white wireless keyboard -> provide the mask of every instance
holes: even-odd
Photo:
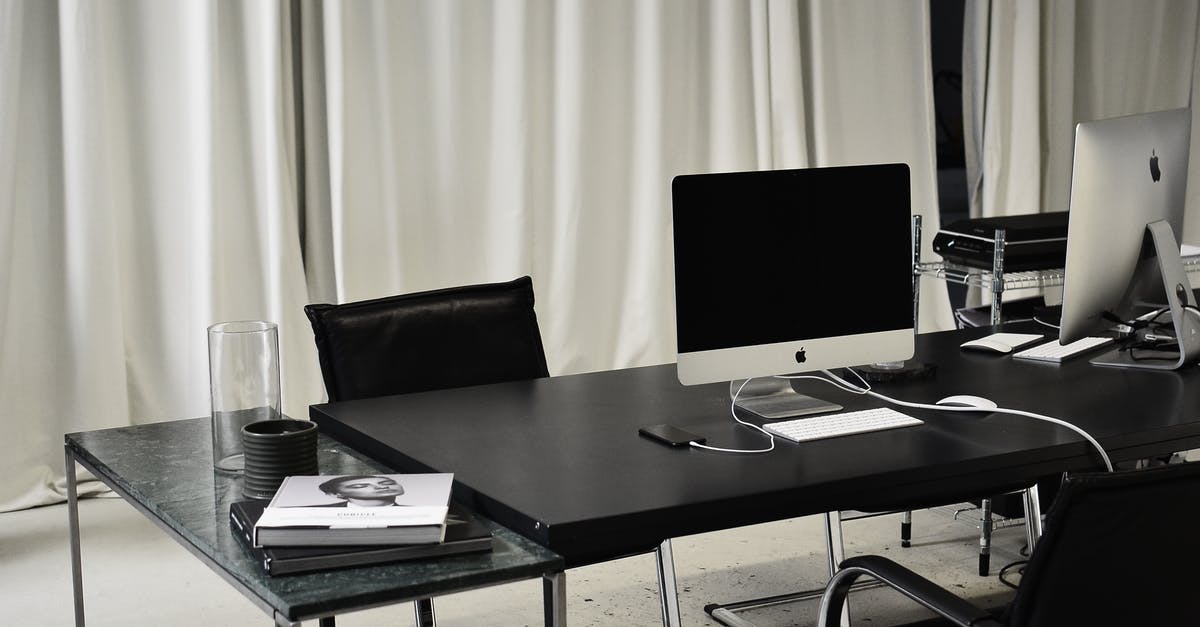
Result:
[[[877,408],[873,409],[803,417],[764,425],[766,431],[794,442],[801,442],[922,424],[923,421],[888,408]]]
[[[1062,346],[1056,340],[1014,353],[1013,357],[1023,359],[1060,363],[1092,349],[1115,342],[1112,338],[1104,337],[1086,337]]]

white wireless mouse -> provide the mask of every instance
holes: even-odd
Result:
[[[962,343],[960,348],[1000,354],[1006,354],[1012,351],[1013,347],[1007,343],[990,337],[985,337]]]
[[[996,409],[998,404],[988,399],[981,397],[969,395],[955,395],[938,400],[936,405],[941,405],[963,407],[971,407],[985,411]]]

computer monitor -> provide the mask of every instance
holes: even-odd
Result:
[[[1059,343],[1067,344],[1085,336],[1098,334],[1114,326],[1117,321],[1129,321],[1133,327],[1144,327],[1143,322],[1162,323],[1166,330],[1156,329],[1154,334],[1181,339],[1155,349],[1133,339],[1091,361],[1101,365],[1173,370],[1200,357],[1200,343],[1194,297],[1181,261],[1177,234],[1181,232],[1184,212],[1190,137],[1190,110],[1178,109],[1079,123],[1076,129]],[[1160,312],[1153,320],[1144,317]]]
[[[682,175],[673,179],[674,276],[679,381],[688,385],[910,359],[914,350],[913,262],[909,168],[905,163],[838,167]]]

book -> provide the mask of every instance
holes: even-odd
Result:
[[[291,476],[286,478],[253,527],[252,541],[256,547],[297,546],[347,546],[439,543],[443,541],[453,478],[451,473],[407,474]]]
[[[440,543],[405,545],[374,545],[347,547],[254,547],[253,528],[266,506],[266,502],[250,500],[231,503],[230,509],[230,524],[233,534],[248,552],[259,561],[265,573],[270,576],[306,573],[314,571],[397,562],[470,553],[491,551],[493,535],[489,528],[465,510],[452,505],[448,515],[444,540]]]

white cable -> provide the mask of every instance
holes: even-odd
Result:
[[[730,406],[730,411],[734,421],[757,430],[768,436],[770,443],[767,448],[759,449],[732,449],[717,447],[701,444],[695,441],[689,442],[690,446],[701,449],[718,452],[733,453],[744,453],[748,454],[765,453],[772,451],[775,447],[775,439],[774,435],[757,425],[744,421],[737,417],[735,409],[736,405],[736,400],[744,388],[752,379],[748,379],[741,384],[733,395]]]
[[[1100,454],[1108,471],[1112,473],[1114,469],[1109,457],[1101,445],[1087,432],[1075,425],[1059,419],[1026,411],[999,407],[987,409],[908,402],[892,398],[874,391],[868,386],[864,388],[859,388],[841,378],[826,369],[821,371],[831,379],[826,382],[845,390],[860,394],[866,394],[893,404],[905,407],[956,412],[986,412],[1003,413],[1027,417],[1052,423],[1069,429],[1079,434],[1093,446]],[[820,377],[805,377],[820,380],[825,380]]]

